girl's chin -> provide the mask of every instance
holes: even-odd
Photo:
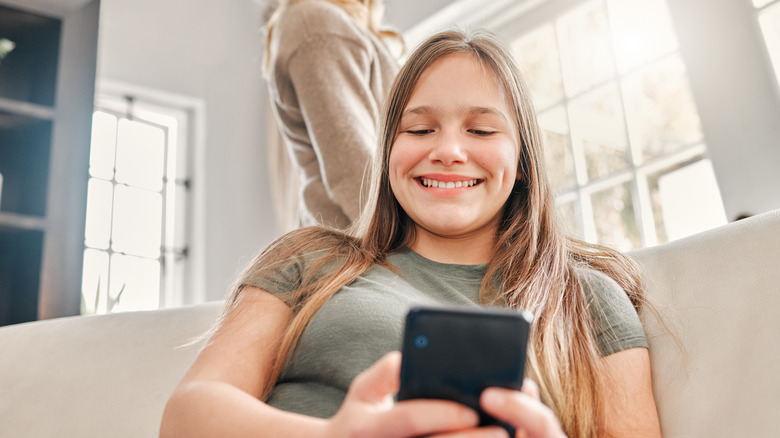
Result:
[[[449,237],[456,238],[474,234],[478,234],[488,228],[492,228],[488,224],[481,221],[459,220],[424,220],[417,223],[417,228],[431,234],[443,237]]]

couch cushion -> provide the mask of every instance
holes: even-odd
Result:
[[[780,412],[780,341],[780,211],[774,211],[684,239],[631,253],[644,267],[648,281],[648,293],[669,331],[649,311],[642,314],[650,346],[655,392],[665,437],[741,436],[760,437],[778,436],[777,416]]]
[[[216,319],[220,309],[220,303],[157,311],[121,313],[99,316],[73,317],[0,327],[0,437],[157,437],[164,404],[197,352],[200,344],[177,349],[205,332]]]

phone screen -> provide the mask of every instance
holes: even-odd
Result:
[[[421,398],[457,401],[479,412],[481,425],[498,424],[504,427],[513,435],[511,427],[494,419],[482,411],[479,406],[479,398],[482,391],[488,387],[495,386],[520,390],[523,380],[530,320],[526,314],[514,310],[499,308],[448,308],[416,307],[411,309],[407,315],[402,350],[401,385],[397,399],[402,400]]]

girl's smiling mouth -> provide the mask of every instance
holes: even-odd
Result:
[[[469,178],[460,176],[450,175],[433,175],[429,176],[422,176],[415,178],[422,187],[427,188],[452,189],[473,187],[484,181],[481,179]]]

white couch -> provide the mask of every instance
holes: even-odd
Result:
[[[646,269],[650,294],[669,332],[649,312],[642,315],[650,341],[655,390],[664,433],[668,437],[780,437],[780,209],[674,242],[631,253]],[[177,309],[50,320],[0,328],[0,437],[156,437],[165,401],[196,353],[199,345],[178,348],[206,330],[221,310],[219,302]]]

